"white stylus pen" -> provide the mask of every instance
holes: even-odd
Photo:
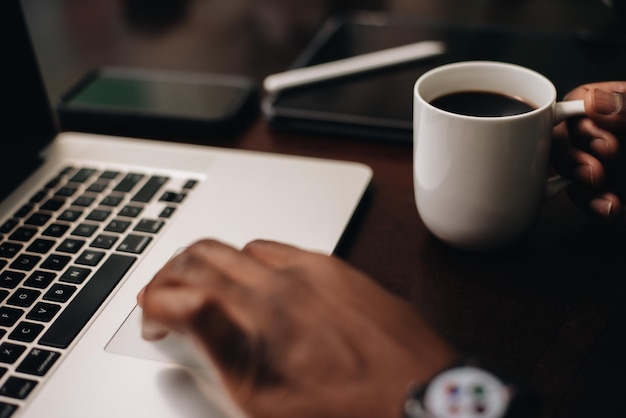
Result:
[[[445,52],[445,46],[443,42],[435,41],[423,41],[415,43],[374,52],[316,65],[287,71],[271,75],[264,79],[264,89],[268,92],[273,92],[312,83],[386,67],[442,54]]]

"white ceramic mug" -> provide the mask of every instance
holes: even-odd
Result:
[[[457,248],[476,251],[497,249],[521,237],[533,223],[544,200],[562,190],[567,183],[559,177],[548,178],[549,153],[553,126],[568,117],[585,114],[582,100],[556,102],[557,93],[553,84],[544,76],[527,68],[507,63],[484,61],[470,61],[444,65],[428,71],[417,80],[414,89],[414,183],[416,203],[421,218],[428,229],[441,240]],[[447,94],[468,91],[494,92],[520,98],[537,108],[528,112],[511,116],[481,117],[463,115],[442,110],[430,104],[433,100]]]

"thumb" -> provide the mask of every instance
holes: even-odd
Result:
[[[599,88],[595,88],[588,91],[585,97],[585,107],[587,115],[600,126],[615,131],[626,131],[626,93],[606,90]]]

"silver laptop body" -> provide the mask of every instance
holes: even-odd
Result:
[[[223,390],[208,359],[199,354],[186,340],[174,335],[156,344],[140,339],[140,309],[136,307],[136,294],[171,256],[195,241],[209,236],[239,247],[256,238],[277,240],[324,253],[332,254],[371,180],[371,170],[362,164],[79,133],[56,133],[45,90],[37,67],[18,0],[4,0],[0,6],[0,43],[6,58],[0,70],[7,86],[4,99],[13,105],[1,117],[4,133],[0,135],[0,163],[5,167],[1,182],[0,227],[0,417],[113,417],[136,416],[165,417],[219,417],[240,415]]]

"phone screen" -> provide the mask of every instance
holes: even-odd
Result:
[[[153,74],[139,74],[132,72],[125,73],[113,71],[104,71],[95,75],[71,96],[67,102],[67,106],[123,112],[138,113],[160,116],[199,119],[219,119],[233,112],[247,97],[250,93],[251,86],[246,82],[231,78],[212,78],[193,76],[188,77]]]

